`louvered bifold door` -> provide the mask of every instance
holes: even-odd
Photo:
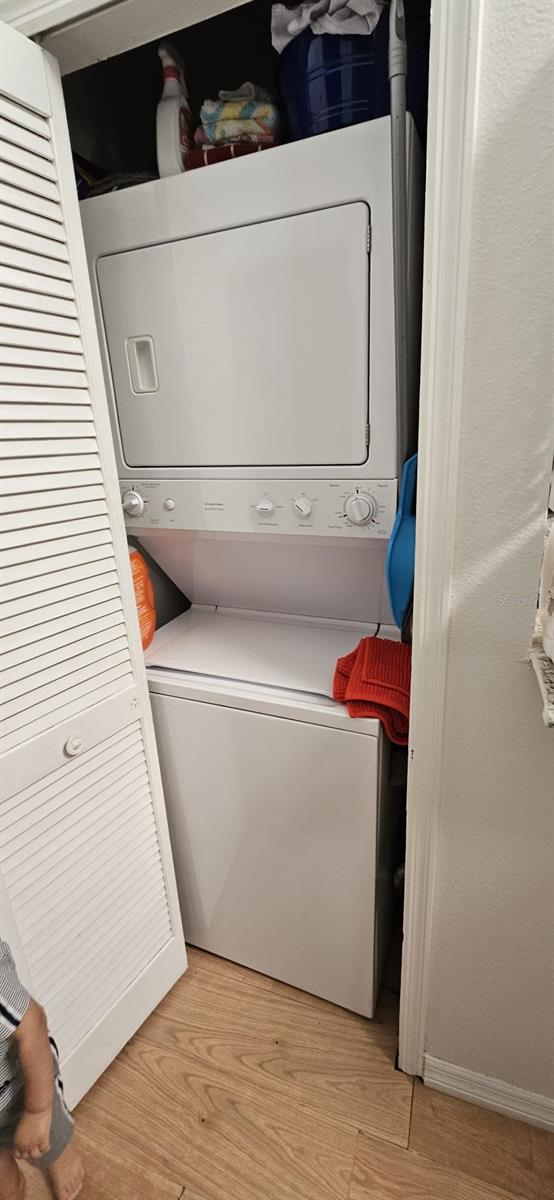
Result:
[[[0,717],[0,934],[12,942],[20,970],[45,1008],[60,1044],[69,1099],[76,1102],[185,968],[185,955],[117,482],[60,83],[54,64],[33,43],[1,25],[0,130],[0,412],[1,425],[0,638],[1,664]]]

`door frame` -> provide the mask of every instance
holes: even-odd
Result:
[[[443,784],[442,753],[454,544],[463,371],[463,357],[471,228],[471,202],[479,92],[483,0],[435,0],[432,4],[423,281],[423,299],[412,677],[408,781],[403,953],[400,1002],[399,1067],[408,1074],[423,1075],[429,989],[430,959],[438,825]]]

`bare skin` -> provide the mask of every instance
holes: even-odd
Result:
[[[25,1106],[15,1132],[13,1151],[0,1151],[0,1200],[22,1200],[25,1193],[25,1185],[17,1160],[35,1161],[50,1150],[50,1132],[54,1091],[51,1051],[45,1014],[35,1001],[31,1000],[28,1010],[13,1035],[16,1041],[25,1084]],[[50,1167],[48,1173],[55,1200],[75,1200],[82,1188],[83,1170],[79,1153],[70,1144]]]

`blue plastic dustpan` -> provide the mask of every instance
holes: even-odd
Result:
[[[406,461],[403,467],[398,511],[387,550],[386,567],[386,576],[390,606],[397,626],[401,629],[413,594],[415,553],[415,525],[416,521],[414,513],[417,472],[417,454]]]

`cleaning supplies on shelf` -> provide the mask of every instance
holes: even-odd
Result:
[[[355,650],[337,661],[333,685],[333,697],[346,704],[349,715],[354,718],[371,717],[379,719],[392,742],[401,745],[408,744],[411,665],[411,647],[403,643],[376,637],[362,638]]]
[[[137,549],[129,546],[130,563],[143,650],[147,649],[152,642],[156,628],[156,611],[154,594],[149,571],[146,561]]]
[[[163,78],[163,88],[162,95],[157,107],[156,122],[157,161],[160,178],[180,173],[185,170],[187,156],[191,142],[191,118],[182,60],[171,44],[165,41],[158,46],[158,55],[162,64]]]

